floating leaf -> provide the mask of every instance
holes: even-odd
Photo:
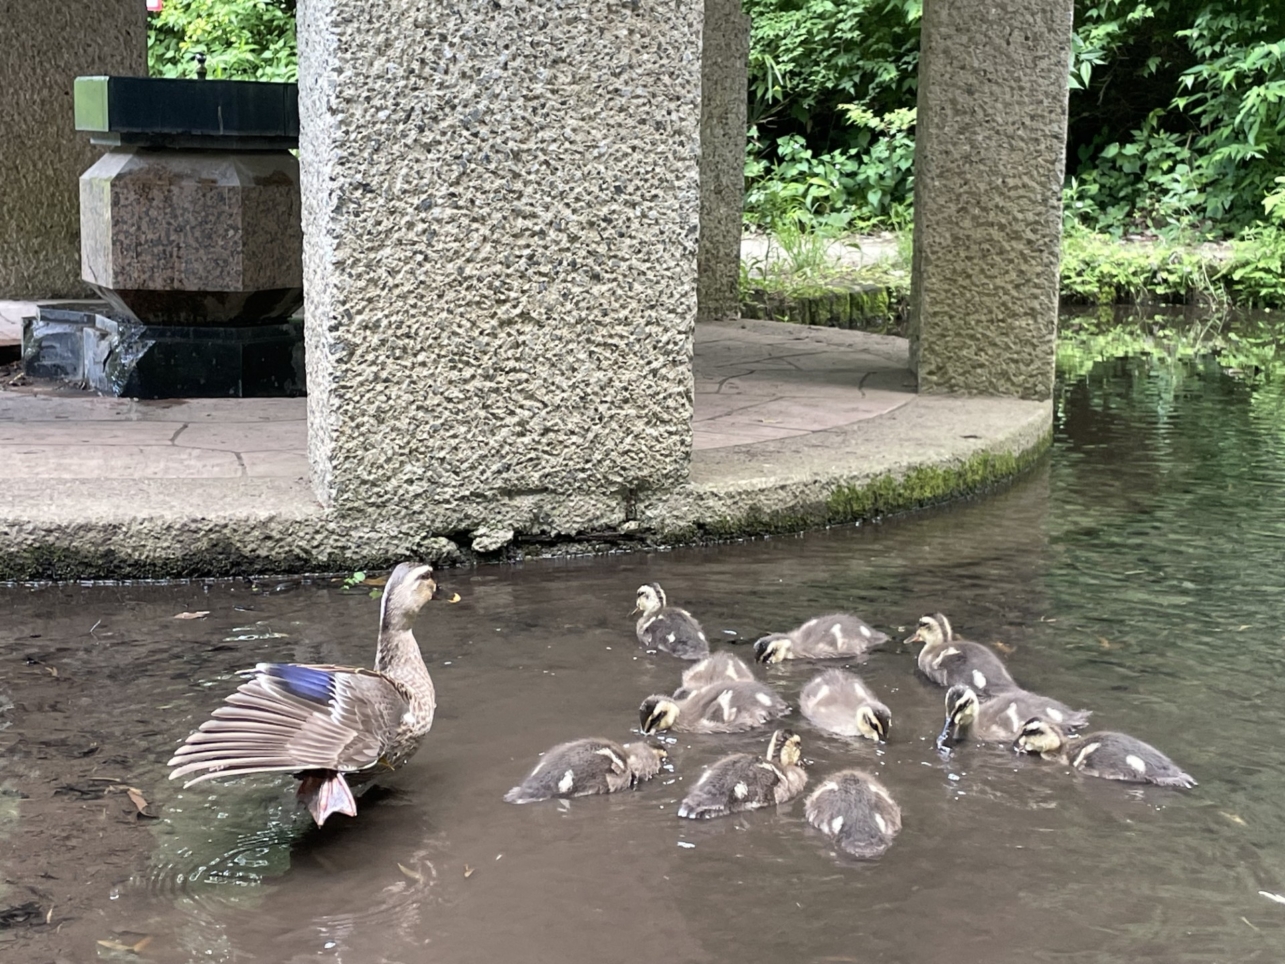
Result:
[[[470,877],[474,873],[474,869],[466,864],[465,863],[464,870],[464,876],[466,879]]]
[[[209,615],[211,611],[186,611],[175,615],[173,618],[181,620],[190,620],[203,619]]]

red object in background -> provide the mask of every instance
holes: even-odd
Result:
[[[146,8],[148,12],[154,12],[158,13],[163,11],[163,0],[146,0]]]

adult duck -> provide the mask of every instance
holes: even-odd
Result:
[[[385,587],[374,668],[262,662],[242,674],[248,677],[179,748],[167,765],[174,767],[170,779],[197,773],[185,786],[216,778],[270,772],[290,772],[300,779],[298,795],[320,827],[332,812],[356,816],[356,803],[351,789],[406,764],[432,726],[435,710],[435,689],[412,631],[412,622],[424,604],[440,594],[430,565],[402,563],[395,568]],[[450,592],[452,603],[460,597]]]

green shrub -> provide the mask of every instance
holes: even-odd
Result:
[[[205,53],[207,74],[211,78],[292,81],[297,80],[297,60],[294,0],[166,0],[163,12],[149,16],[148,57],[150,75],[169,77],[191,77],[196,74],[196,53]]]

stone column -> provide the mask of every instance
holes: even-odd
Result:
[[[310,0],[299,5],[301,160],[311,464],[318,497],[338,513],[372,520],[413,519],[422,529],[567,531],[624,521],[636,492],[676,485],[686,478],[691,444],[693,324],[696,316],[701,0],[654,0],[569,4],[554,0],[503,0],[479,5],[433,0]]]
[[[910,337],[920,390],[1046,399],[1052,394],[1058,296],[1058,272],[1073,0],[924,0],[916,134],[914,251]]]
[[[80,279],[79,206],[78,178],[103,152],[75,130],[73,111],[74,77],[93,74],[146,75],[146,12],[142,0],[61,0],[33,3],[16,0],[0,0],[0,298],[31,299],[84,296],[90,293]]]
[[[701,61],[701,91],[700,234],[698,264],[697,316],[700,321],[739,317],[739,286],[747,116],[747,97],[750,20],[741,10],[741,0],[705,0]]]

